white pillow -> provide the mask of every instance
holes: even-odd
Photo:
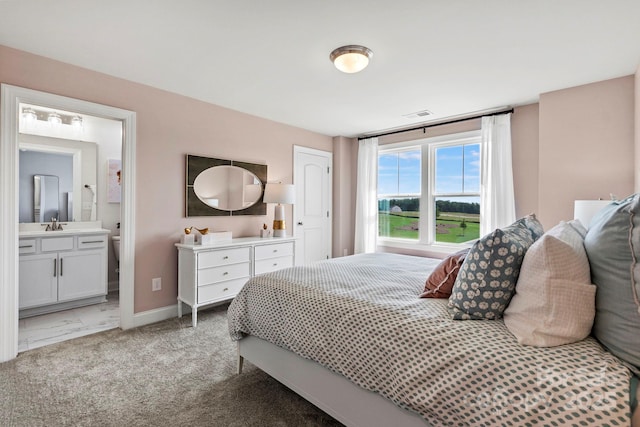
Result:
[[[595,314],[595,299],[596,287],[591,284],[589,263],[584,247],[583,242],[586,231],[579,221],[562,222],[547,232],[531,246],[525,256],[516,286],[516,292],[504,314],[505,325],[516,337],[521,344],[543,347],[557,346],[582,340],[590,334]]]

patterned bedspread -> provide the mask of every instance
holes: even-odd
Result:
[[[379,393],[398,405],[419,413],[434,426],[457,425],[491,426],[496,425],[629,425],[629,370],[591,338],[578,343],[551,348],[521,346],[501,321],[460,321],[451,319],[446,308],[447,300],[418,299],[426,278],[439,260],[380,253],[339,258],[258,276],[250,280],[231,304],[228,313],[231,338],[238,341],[246,335],[257,336],[319,363],[349,379],[360,387]]]

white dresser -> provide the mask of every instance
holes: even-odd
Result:
[[[182,318],[182,303],[189,305],[192,309],[192,323],[195,328],[197,322],[197,311],[199,307],[225,301],[234,298],[250,277],[261,274],[293,266],[294,262],[295,237],[270,238],[248,237],[234,239],[209,245],[188,245],[179,243],[175,245],[178,249],[178,316]]]

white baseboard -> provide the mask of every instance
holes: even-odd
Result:
[[[133,327],[137,327],[158,322],[178,316],[178,306],[177,304],[134,314],[134,322]],[[192,308],[186,304],[183,304],[182,311],[183,316],[191,314]],[[222,301],[224,302],[214,303],[206,307],[211,307],[229,303],[229,301]]]
[[[172,305],[156,309],[154,309],[134,314],[134,323],[133,327],[137,327],[162,321],[173,317],[177,317],[178,313],[177,304]]]

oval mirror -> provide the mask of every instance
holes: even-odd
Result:
[[[209,168],[198,174],[194,181],[193,189],[198,199],[209,206],[221,210],[228,211],[232,211],[244,209],[254,205],[260,200],[263,193],[262,183],[256,175],[245,169],[235,166],[222,165]]]

